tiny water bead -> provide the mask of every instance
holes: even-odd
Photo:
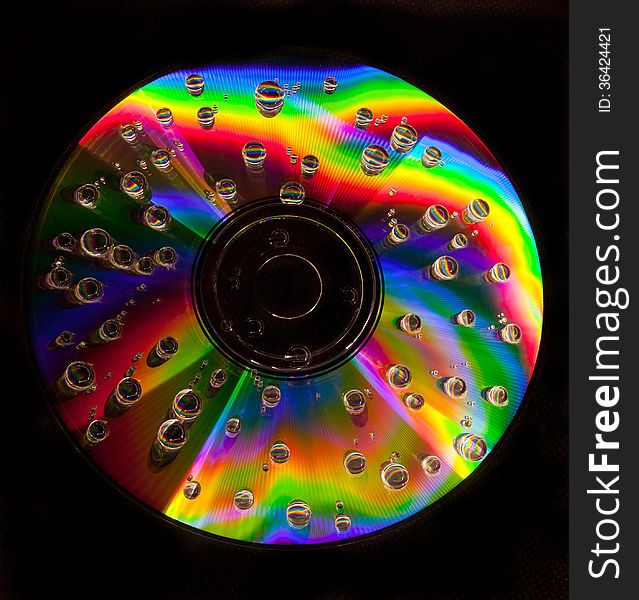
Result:
[[[108,422],[104,420],[92,420],[89,424],[85,433],[85,439],[90,444],[96,444],[105,440],[109,434]]]
[[[420,316],[414,313],[408,313],[400,319],[399,324],[400,329],[406,333],[413,335],[422,332],[422,321]]]
[[[457,376],[448,377],[442,378],[441,382],[441,386],[444,393],[450,397],[455,399],[464,397],[467,391],[467,386],[464,380]]]
[[[212,128],[215,122],[215,112],[212,107],[205,106],[200,108],[197,112],[197,119],[199,124],[203,129],[208,130]]]
[[[398,245],[404,243],[409,240],[410,234],[410,230],[406,225],[402,224],[396,224],[391,230],[387,236],[386,241],[388,245],[393,246]]]
[[[442,153],[437,147],[433,146],[428,146],[424,151],[421,159],[422,165],[428,169],[435,167],[442,162]]]
[[[88,389],[95,383],[95,373],[91,364],[84,361],[74,361],[69,364],[65,370],[63,376],[63,380],[68,390],[75,393],[79,393]]]
[[[156,111],[156,117],[160,125],[164,127],[170,127],[173,123],[173,115],[171,110],[167,107],[162,107]]]
[[[167,151],[163,149],[159,149],[151,152],[151,160],[154,166],[159,170],[163,172],[170,172],[172,169],[171,158],[171,154]]]
[[[371,176],[380,175],[388,165],[390,160],[388,152],[384,147],[376,144],[371,144],[364,149],[361,156],[360,165],[365,174]]]
[[[159,450],[166,452],[175,452],[182,448],[187,441],[188,437],[188,433],[186,428],[183,423],[176,419],[169,419],[162,423],[158,431],[156,439],[156,444]]]
[[[447,247],[448,250],[451,251],[459,250],[465,248],[468,244],[468,239],[466,235],[462,233],[458,233],[448,242]]]
[[[453,257],[447,256],[441,256],[433,262],[430,268],[430,274],[434,279],[442,281],[447,281],[455,279],[458,275],[459,270],[459,266],[457,262]]]
[[[169,246],[164,246],[152,252],[152,259],[157,266],[165,268],[170,268],[174,266],[177,261],[177,253],[175,249]]]
[[[172,408],[172,416],[177,419],[185,423],[189,423],[195,420],[202,410],[202,402],[198,394],[190,388],[181,390],[177,393],[173,401]]]
[[[475,325],[476,319],[475,313],[469,309],[464,309],[455,315],[455,320],[458,325],[465,327],[471,327]]]
[[[199,74],[191,74],[185,78],[185,85],[186,89],[191,96],[199,96],[203,93],[204,89],[204,78]]]
[[[472,200],[467,206],[462,213],[462,219],[469,224],[476,224],[485,220],[488,216],[490,212],[489,204],[483,199],[478,198]]]
[[[509,323],[503,327],[499,331],[499,336],[502,341],[511,344],[520,344],[523,334],[522,329],[517,325],[513,323]]]
[[[215,186],[216,192],[220,199],[226,202],[231,203],[235,201],[237,197],[237,186],[233,179],[225,178],[218,181]]]
[[[290,458],[291,454],[289,447],[282,441],[278,441],[273,444],[271,448],[269,453],[271,461],[278,464],[282,464],[287,462]]]
[[[300,166],[301,173],[304,177],[309,178],[314,176],[318,170],[320,165],[319,160],[316,156],[308,154],[304,156],[301,161]]]
[[[261,143],[252,141],[244,145],[242,152],[242,156],[246,167],[252,171],[258,171],[263,168],[267,154],[265,147]]]
[[[299,182],[288,182],[283,184],[280,190],[280,201],[285,204],[298,205],[304,201],[305,195],[305,189]]]
[[[443,205],[430,205],[424,213],[420,221],[421,228],[427,232],[435,231],[441,229],[447,225],[450,218],[449,212]]]
[[[92,277],[86,277],[67,290],[68,294],[68,299],[75,304],[89,304],[99,302],[103,296],[103,287],[101,282]]]
[[[138,171],[130,171],[121,178],[120,185],[122,191],[132,198],[138,200],[144,197],[147,187],[147,181],[144,175]]]
[[[399,463],[393,461],[389,461],[380,466],[380,475],[383,485],[388,489],[392,491],[398,491],[406,487],[409,481],[409,473],[407,469]]]
[[[113,341],[120,338],[122,334],[122,324],[116,319],[108,319],[100,326],[97,332],[99,340],[105,343]]]
[[[98,228],[93,228],[84,232],[80,238],[79,242],[81,251],[86,255],[92,257],[97,258],[105,256],[109,252],[112,243],[110,235],[104,229]]]
[[[231,417],[227,422],[225,426],[225,434],[230,438],[234,438],[240,433],[241,429],[241,421],[240,417],[236,416],[237,417]]]
[[[480,435],[472,433],[461,433],[453,440],[453,446],[456,452],[462,457],[467,460],[474,462],[482,460],[485,456],[487,452],[487,445],[485,441]]]
[[[284,104],[285,93],[281,86],[275,81],[270,80],[260,83],[255,89],[254,96],[257,109],[264,117],[270,118],[276,116],[281,110]]]
[[[365,130],[367,129],[373,120],[373,111],[367,108],[363,107],[357,110],[355,118],[355,125],[358,129]]]
[[[286,516],[288,524],[295,529],[302,529],[308,526],[312,517],[312,512],[309,505],[302,500],[296,499],[289,503],[286,510]]]
[[[188,500],[192,500],[196,498],[200,495],[201,491],[201,485],[198,481],[192,480],[186,483],[183,488],[183,494]]]
[[[119,244],[112,247],[105,258],[107,266],[109,266],[117,269],[126,270],[130,269],[134,263],[135,257],[133,250],[128,246],[121,244]]]
[[[358,415],[364,412],[366,405],[366,397],[363,392],[357,389],[353,389],[344,393],[342,400],[347,412],[352,415]]]
[[[358,475],[364,472],[367,463],[365,457],[360,451],[351,450],[346,452],[343,461],[344,468],[352,475]]]
[[[427,475],[433,476],[438,474],[441,469],[441,460],[437,456],[431,455],[427,455],[422,458],[420,462],[423,472]]]
[[[254,495],[252,491],[248,489],[241,489],[234,494],[233,503],[236,508],[242,511],[248,510],[253,506],[254,502]]]
[[[335,528],[338,533],[345,533],[349,531],[351,527],[352,523],[351,519],[348,515],[344,514],[339,514],[334,517],[334,524]]]
[[[142,394],[142,387],[139,381],[132,377],[124,377],[117,385],[112,396],[116,405],[122,408],[128,408],[134,405],[140,398]]]
[[[403,400],[405,405],[409,408],[413,410],[419,410],[424,407],[425,401],[422,395],[415,393],[410,393],[405,395]]]
[[[100,197],[100,193],[98,187],[93,184],[86,184],[79,187],[74,191],[73,198],[75,203],[86,208],[92,209],[96,207]]]
[[[209,380],[209,384],[212,388],[216,389],[221,388],[225,384],[227,380],[227,376],[226,372],[222,369],[217,369],[212,372]]]
[[[483,277],[484,280],[489,283],[504,283],[510,278],[511,274],[511,270],[509,266],[504,263],[495,263],[491,268],[484,272]]]
[[[509,401],[508,398],[509,395],[507,390],[502,386],[491,386],[482,390],[482,397],[487,401],[496,406],[500,407],[507,406]]]
[[[386,368],[386,378],[390,385],[396,388],[405,388],[409,386],[412,381],[412,374],[408,367],[400,364],[393,364]]]
[[[137,140],[137,136],[135,126],[128,124],[121,126],[120,131],[121,136],[126,142],[130,144],[134,144]]]
[[[337,79],[333,76],[329,76],[324,79],[323,89],[325,93],[330,95],[334,93],[338,85]]]
[[[54,290],[59,290],[66,289],[71,285],[72,279],[72,274],[67,268],[60,266],[56,266],[44,276],[44,287]]]
[[[391,147],[396,151],[400,153],[408,153],[415,147],[418,137],[416,130],[412,126],[405,124],[400,124],[394,128],[391,138]]]
[[[152,229],[160,231],[165,229],[172,219],[167,208],[163,206],[154,204],[147,207],[142,213],[142,223]]]
[[[274,385],[269,385],[263,389],[261,398],[264,405],[270,408],[276,407],[279,403],[281,399],[281,392],[280,388]]]
[[[155,352],[160,359],[167,360],[176,354],[179,348],[178,340],[173,337],[169,336],[163,338],[159,341],[155,347]]]

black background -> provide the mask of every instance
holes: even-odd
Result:
[[[286,1],[149,2],[143,1],[50,2],[45,8],[16,0],[17,15],[3,15],[0,115],[0,228],[2,249],[0,307],[2,314],[4,359],[0,468],[0,596],[4,598],[98,597],[147,598],[244,598],[250,596],[312,598],[560,598],[567,596],[567,186],[567,3],[548,0]],[[194,534],[154,515],[113,488],[74,449],[54,419],[38,386],[27,350],[19,282],[31,219],[57,163],[77,136],[128,89],[168,67],[271,54],[303,53],[319,47],[328,59],[347,55],[394,73],[430,93],[470,125],[506,167],[526,205],[541,251],[545,297],[545,317],[541,353],[522,411],[490,458],[468,481],[430,511],[375,537],[341,547],[276,550],[236,546]]]

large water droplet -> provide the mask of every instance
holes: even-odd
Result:
[[[491,283],[502,283],[507,281],[510,277],[511,273],[511,269],[504,263],[495,263],[491,268],[484,272],[483,277],[484,281]]]
[[[76,285],[68,289],[68,297],[71,302],[78,304],[87,304],[99,302],[103,296],[103,287],[100,281],[92,277],[88,277],[81,279]]]
[[[96,207],[98,203],[100,195],[98,187],[93,184],[84,184],[76,189],[73,196],[75,203],[86,208],[92,209]]]
[[[337,87],[338,83],[336,77],[329,76],[325,78],[323,86],[324,92],[329,95],[334,93]]]
[[[104,229],[98,228],[93,228],[84,232],[80,238],[80,249],[85,255],[96,258],[103,257],[109,252],[112,243],[110,235]]]
[[[416,131],[412,126],[405,124],[400,124],[394,128],[391,138],[391,145],[394,150],[400,153],[408,153],[413,149],[417,142],[418,137]]]
[[[236,184],[233,180],[226,178],[219,180],[216,184],[216,192],[221,199],[229,203],[231,203],[235,201],[237,197],[237,188]]]
[[[420,333],[422,329],[422,321],[419,315],[413,313],[409,313],[404,315],[399,322],[400,329],[403,331],[412,335]]]
[[[400,223],[393,226],[386,238],[387,245],[394,246],[404,243],[409,240],[410,234],[410,229],[405,225]]]
[[[197,119],[199,124],[203,129],[208,130],[212,128],[215,122],[215,112],[212,107],[205,106],[200,108],[197,112]]]
[[[83,361],[74,361],[67,366],[63,375],[63,380],[68,390],[75,393],[79,393],[88,389],[95,383],[95,373],[91,364]]]
[[[420,410],[424,406],[425,402],[423,396],[419,394],[415,393],[409,393],[404,396],[404,402],[407,407],[413,410]]]
[[[159,205],[150,205],[142,212],[142,220],[143,224],[155,230],[164,230],[171,221],[170,213],[166,207]]]
[[[155,348],[155,352],[160,359],[164,360],[168,360],[178,352],[179,346],[177,339],[176,338],[168,336],[161,339],[157,344]]]
[[[201,485],[198,481],[192,480],[186,483],[183,489],[183,494],[187,499],[192,500],[196,498],[200,495],[201,491]]]
[[[441,163],[442,159],[442,155],[441,151],[437,148],[433,146],[428,146],[424,151],[422,155],[422,165],[429,169],[434,167]]]
[[[147,188],[147,182],[145,176],[140,172],[136,171],[132,171],[127,173],[121,178],[120,187],[126,194],[135,199],[138,200],[143,198]]]
[[[366,175],[373,176],[380,174],[387,166],[390,160],[388,152],[384,147],[372,143],[363,150],[360,162],[361,168]]]
[[[185,423],[189,423],[195,420],[202,410],[202,402],[198,394],[190,388],[181,390],[177,393],[173,401],[172,408],[172,416],[177,419]]]
[[[89,424],[85,433],[85,438],[89,444],[96,444],[103,441],[107,436],[108,438],[109,430],[107,421],[103,420],[92,420]]]
[[[112,395],[113,400],[118,407],[122,409],[126,409],[134,405],[140,398],[142,394],[142,388],[140,382],[136,379],[132,377],[124,377],[117,385]]]
[[[120,131],[121,136],[126,142],[130,144],[134,144],[137,140],[137,136],[135,126],[128,124],[121,126]]]
[[[345,533],[349,531],[351,527],[352,523],[351,519],[348,515],[344,514],[339,514],[334,517],[334,524],[335,528],[338,533]]]
[[[395,364],[387,367],[386,372],[386,378],[390,385],[397,388],[404,388],[411,384],[412,378],[412,374],[408,367],[400,364]]]
[[[312,517],[312,513],[308,504],[302,500],[296,499],[289,503],[286,510],[286,515],[288,523],[293,529],[301,529],[309,525]]]
[[[162,423],[158,431],[156,439],[156,446],[160,452],[166,452],[171,453],[176,452],[184,446],[188,438],[188,432],[184,425],[177,419],[170,419]]]
[[[467,327],[471,327],[475,325],[476,319],[475,313],[469,309],[464,309],[455,315],[455,319],[456,323],[462,326]]]
[[[172,125],[173,121],[173,116],[171,110],[166,107],[158,109],[156,113],[156,117],[159,123],[164,127],[168,127]]]
[[[313,177],[319,168],[319,160],[316,156],[312,155],[307,155],[302,158],[300,165],[301,173],[304,177],[308,178]]]
[[[487,452],[487,446],[485,441],[480,435],[472,433],[461,433],[454,439],[453,444],[455,451],[461,456],[467,460],[475,462],[484,458]]]
[[[71,285],[72,277],[72,273],[67,268],[60,266],[56,266],[44,276],[44,287],[54,290],[59,290],[66,289]]]
[[[388,490],[396,491],[403,489],[409,483],[409,474],[407,469],[402,465],[393,461],[389,461],[381,465],[380,472],[381,481]]]
[[[155,167],[159,170],[163,172],[170,172],[172,169],[171,158],[171,154],[167,151],[163,149],[159,149],[151,152],[151,160]]]
[[[108,319],[98,328],[97,333],[98,337],[101,342],[107,343],[115,340],[120,338],[122,334],[122,324],[116,319]]]
[[[345,468],[350,474],[354,475],[358,475],[364,472],[366,468],[366,458],[360,451],[351,450],[346,452],[344,458],[343,463]]]
[[[198,96],[202,94],[204,89],[204,79],[201,75],[197,74],[192,74],[187,76],[185,80],[185,85],[188,92],[191,96]]]
[[[469,224],[475,224],[483,221],[488,217],[490,210],[489,204],[485,200],[477,198],[472,200],[464,210],[462,213],[462,217],[465,222]]]
[[[455,376],[450,377],[442,378],[441,383],[441,387],[445,394],[452,398],[461,398],[466,395],[467,388],[466,384],[464,380]]]
[[[369,127],[373,119],[373,111],[367,108],[363,107],[357,110],[355,118],[355,125],[358,129],[365,130]]]
[[[276,441],[272,446],[269,453],[271,461],[275,463],[280,464],[286,463],[289,459],[291,454],[289,447],[285,443],[281,441]]]
[[[174,266],[177,261],[177,253],[173,247],[165,246],[153,251],[152,258],[156,265],[165,268],[170,268]]]
[[[128,246],[121,244],[112,247],[108,253],[105,260],[108,266],[118,269],[127,270],[132,267],[135,258],[133,250]]]
[[[513,323],[509,323],[503,327],[499,330],[499,336],[501,340],[507,343],[512,344],[519,344],[521,341],[523,333],[521,328],[517,325]]]
[[[448,242],[447,247],[448,251],[453,251],[462,249],[466,247],[468,243],[468,239],[466,235],[462,233],[458,233]]]
[[[269,385],[264,388],[262,392],[262,403],[266,406],[270,408],[276,407],[279,403],[281,399],[281,392],[280,388],[274,385]]]
[[[234,496],[233,502],[235,507],[240,510],[243,511],[250,509],[254,503],[254,495],[252,491],[248,489],[240,489]]]
[[[352,415],[359,415],[366,409],[366,398],[363,392],[357,389],[353,389],[343,393],[343,403],[348,413]]]
[[[501,407],[508,405],[508,391],[502,386],[491,386],[482,390],[482,397],[487,401],[496,406]]]
[[[264,117],[270,118],[276,116],[281,110],[284,104],[285,92],[278,83],[274,81],[264,81],[255,88],[254,96],[257,109]]]
[[[446,226],[450,217],[449,212],[443,205],[433,205],[428,207],[420,221],[421,229],[427,232],[429,232],[441,229]]]
[[[227,380],[227,376],[226,372],[222,369],[217,369],[212,372],[209,382],[209,384],[212,388],[216,389],[221,388],[225,384]]]
[[[422,468],[425,474],[432,476],[438,474],[441,468],[441,463],[440,459],[436,456],[432,455],[427,455],[422,458],[420,462]]]
[[[430,273],[433,278],[437,280],[447,281],[454,279],[458,276],[459,266],[457,262],[453,257],[447,256],[441,256],[434,261],[430,268]]]
[[[283,184],[280,190],[280,198],[283,204],[288,204],[299,205],[304,201],[305,193],[304,187],[299,182],[288,182]]]
[[[249,142],[243,147],[242,154],[244,162],[247,168],[252,171],[258,171],[262,169],[266,159],[267,153],[264,145],[258,142]]]
[[[225,428],[225,432],[228,437],[233,438],[239,434],[241,430],[241,421],[240,417],[236,416],[229,419],[226,424]]]

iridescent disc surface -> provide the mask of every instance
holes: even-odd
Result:
[[[388,527],[430,506],[470,475],[490,454],[519,408],[536,361],[542,325],[542,285],[538,255],[530,224],[513,186],[493,156],[467,126],[433,98],[397,77],[368,66],[328,67],[267,64],[197,68],[173,72],[137,89],[108,112],[83,136],[58,175],[43,206],[32,241],[30,313],[32,347],[56,412],[91,460],[131,495],[172,519],[211,534],[262,544],[309,544],[353,538]],[[274,320],[299,319],[287,335],[303,331],[318,310],[332,311],[321,303],[347,269],[351,249],[356,283],[335,289],[335,330],[362,325],[334,358],[328,341],[317,368],[304,370],[316,357],[310,340],[282,349],[280,371],[267,368],[269,322],[256,313],[240,323],[220,317],[207,329],[201,307],[212,302],[211,314],[244,314],[236,308],[269,312]],[[277,207],[277,218],[259,217],[259,225],[274,223],[263,240],[269,254],[258,267],[259,285],[246,289],[247,244],[217,262],[217,250],[207,260],[226,274],[222,283],[199,265],[221,224],[259,207]],[[329,228],[318,239],[334,237],[340,264],[323,264],[321,243],[311,261],[304,252],[312,237],[286,225],[299,217],[302,232],[315,212],[323,212],[345,229]],[[242,360],[242,354],[259,356],[260,368]],[[236,352],[229,350],[235,335],[244,345]],[[357,279],[364,258],[372,269]],[[342,321],[337,317],[350,309],[353,315]],[[222,306],[220,298],[237,298]]]

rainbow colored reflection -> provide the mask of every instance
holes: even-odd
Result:
[[[542,323],[542,281],[532,230],[514,188],[490,152],[464,123],[424,92],[389,74],[367,66],[322,68],[273,65],[207,67],[173,72],[138,89],[102,117],[83,137],[59,173],[43,207],[32,245],[31,337],[38,364],[60,418],[85,449],[92,460],[129,493],[169,517],[203,531],[238,540],[271,544],[308,544],[353,538],[388,527],[426,508],[459,484],[490,454],[519,408],[537,357]],[[370,340],[352,360],[334,372],[302,381],[271,381],[232,364],[215,349],[201,329],[192,304],[191,273],[200,245],[211,228],[230,210],[267,196],[276,197],[288,182],[301,184],[307,198],[327,203],[359,225],[379,253],[384,276],[385,300],[380,322]],[[122,414],[105,415],[106,402],[125,376],[140,382],[142,396]],[[132,250],[124,263],[80,243],[83,233],[97,229],[107,231],[110,243]],[[69,364],[89,364],[96,378],[72,391],[63,378]],[[186,419],[172,404],[182,390],[191,390],[201,401],[196,418]],[[53,266],[67,268],[73,276],[68,290],[51,289],[39,284]],[[348,412],[342,397],[350,390],[361,390],[365,410]],[[164,207],[171,220],[156,228],[139,217]],[[120,322],[120,335],[110,340],[95,334],[109,318]],[[421,318],[420,332],[404,331],[397,322],[410,313]],[[263,401],[263,389],[276,384],[282,397],[272,406]],[[86,436],[87,426],[97,421],[108,424],[108,436]],[[450,240],[463,233],[468,244],[454,248],[455,274],[448,257]],[[443,382],[464,381],[464,395],[449,395]],[[91,183],[94,201],[78,202],[76,191]],[[234,418],[242,425],[234,436],[228,435],[227,423]],[[394,230],[402,232],[400,243],[386,242]],[[423,404],[403,401],[408,393],[423,398]],[[198,483],[197,493],[184,493],[190,481]],[[97,279],[100,293],[84,288]],[[338,500],[349,522],[335,513]]]

